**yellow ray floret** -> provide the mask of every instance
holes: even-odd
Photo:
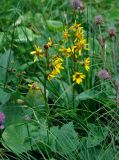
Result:
[[[35,46],[35,51],[30,52],[30,54],[34,55],[34,62],[36,62],[37,61],[39,57],[43,57],[43,53],[41,48],[39,46]]]
[[[53,71],[48,75],[48,80],[50,80],[50,79],[55,77],[58,73],[56,69],[51,70]]]
[[[90,67],[90,58],[89,57],[87,58],[83,61],[84,66],[87,71],[89,71]]]

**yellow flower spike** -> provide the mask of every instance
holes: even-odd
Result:
[[[87,58],[83,61],[84,66],[87,71],[89,71],[90,67],[90,58],[89,57]]]
[[[30,54],[34,55],[34,62],[36,62],[37,61],[39,57],[43,57],[43,53],[41,48],[39,46],[35,46],[35,51],[30,52]]]
[[[75,72],[73,76],[72,75],[73,81],[76,81],[74,82],[78,84],[82,83],[83,79],[86,77],[83,73],[79,72]]]

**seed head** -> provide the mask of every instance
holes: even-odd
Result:
[[[46,50],[50,47],[46,44],[45,43],[44,47]]]
[[[95,22],[97,25],[101,25],[103,22],[103,17],[100,15],[96,16],[95,17]]]
[[[84,5],[82,0],[70,0],[71,5],[74,9],[78,10],[76,9],[80,9],[83,10],[84,9]]]
[[[110,27],[108,32],[110,37],[115,37],[116,35],[116,28],[114,27]]]
[[[108,79],[108,81],[111,77],[107,70],[100,70],[98,73],[99,80],[100,79]]]

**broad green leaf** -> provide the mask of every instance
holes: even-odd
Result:
[[[32,31],[32,30],[29,29],[25,27],[17,27],[16,30],[17,38],[15,40],[18,42],[22,42],[33,41],[35,37],[35,36]]]
[[[10,50],[7,51],[3,54],[1,54],[0,59],[0,81],[5,82],[6,78],[6,77],[8,73],[7,71],[10,65],[13,61],[13,52]]]
[[[32,107],[39,107],[40,110],[45,110],[46,109],[44,96],[43,95],[40,90],[32,90],[34,91],[29,91],[25,99],[26,102]]]
[[[50,20],[45,21],[47,22],[48,28],[52,31],[58,31],[56,32],[61,31],[63,30],[63,23],[60,21]]]
[[[9,149],[11,150],[15,153],[19,154],[20,153],[25,152],[29,150],[30,150],[30,146],[29,143],[25,143],[25,140],[28,139],[28,132],[27,127],[23,124],[14,124],[9,126],[5,129],[5,130],[2,135],[3,141],[2,140],[3,147],[4,145],[6,149],[7,147],[9,151]]]
[[[80,100],[80,101],[84,100],[88,100],[91,99],[96,101],[106,106],[108,106],[108,107],[113,105],[114,107],[115,103],[114,100],[109,97],[111,96],[108,96],[105,92],[101,91],[97,91],[93,89],[83,92],[77,96],[76,95],[76,100]]]
[[[2,89],[0,87],[0,104],[2,105],[6,103],[6,101],[7,103],[10,98],[11,94],[6,92]]]
[[[93,124],[88,124],[89,132],[88,133],[87,142],[87,146],[88,148],[93,147],[98,145],[104,140],[105,140],[108,135],[109,131],[109,127],[105,127],[97,126]]]
[[[112,148],[110,147],[106,148],[105,150],[101,148],[98,149],[94,147],[88,148],[87,147],[85,144],[82,149],[81,147],[80,155],[80,159],[83,160],[113,160],[113,157],[114,153]]]
[[[59,127],[58,126],[54,126],[50,128],[49,137],[49,145],[52,150],[52,151],[57,152],[57,147],[56,149],[57,141],[57,137],[58,139],[57,135],[58,137]]]
[[[79,94],[80,95],[76,96],[76,100],[86,100],[91,99],[98,98],[98,94],[99,96],[100,92],[96,91],[92,89],[93,90],[88,90]]]
[[[13,124],[19,123],[24,121],[24,116],[22,108],[22,106],[15,104],[7,104],[3,106],[2,106],[0,110],[0,111],[4,112],[6,118],[5,119],[5,126],[7,126]]]
[[[32,148],[35,149],[39,146],[38,149],[40,148],[41,150],[45,151],[48,141],[48,133],[46,123],[47,122],[42,119],[39,120],[39,125],[35,123],[30,122],[26,124],[27,123],[21,123],[13,124],[5,128],[5,129],[2,135],[2,142],[3,146],[9,150],[9,151],[13,150],[12,151],[17,154],[22,154],[20,153],[26,152],[30,150],[31,150],[31,146],[32,144]]]
[[[63,125],[60,130],[58,134],[57,145],[57,149],[60,153],[67,154],[68,154],[76,150],[79,144],[79,141],[78,136],[74,129],[73,123],[71,122],[67,124],[65,124]]]

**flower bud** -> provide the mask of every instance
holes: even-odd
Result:
[[[22,105],[25,103],[22,99],[17,99],[17,104]]]
[[[49,47],[46,43],[44,46],[44,50],[45,48],[47,50]]]

